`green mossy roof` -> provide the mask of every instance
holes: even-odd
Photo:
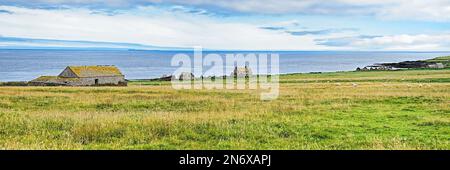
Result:
[[[66,78],[55,76],[43,76],[39,77],[31,81],[47,82],[55,82],[72,81],[76,81],[80,79],[78,78]]]
[[[68,68],[78,77],[95,77],[114,76],[124,76],[116,66],[69,66]]]

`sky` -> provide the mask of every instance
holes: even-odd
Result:
[[[450,51],[450,0],[285,0],[122,0],[0,0],[0,48],[121,48],[144,49],[184,49],[200,46],[205,49],[220,50],[313,50],[398,51]]]

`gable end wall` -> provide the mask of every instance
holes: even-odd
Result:
[[[59,77],[70,78],[76,78],[79,77],[75,74],[73,72],[68,66],[65,70],[58,75]]]

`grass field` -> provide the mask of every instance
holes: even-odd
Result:
[[[128,87],[0,87],[0,149],[7,149],[446,149],[450,149],[450,69],[434,70],[382,71],[284,75],[280,77],[280,97],[275,101],[261,101],[258,93],[253,90],[173,90],[168,82],[131,82]]]

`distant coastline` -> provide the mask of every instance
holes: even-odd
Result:
[[[0,82],[19,81],[28,81],[44,75],[53,75],[57,74],[68,65],[116,65],[123,71],[127,79],[156,79],[166,75],[173,73],[176,68],[170,65],[171,58],[176,54],[181,53],[185,53],[192,57],[192,51],[126,50],[67,50],[55,49],[51,50],[43,49],[38,50],[28,49],[10,49],[8,50],[0,50],[0,72],[2,75]],[[450,52],[403,52],[397,51],[393,52],[381,51],[376,52],[360,51],[265,51],[267,53],[280,53],[280,74],[329,72],[346,71],[353,71],[358,67],[363,67],[377,63],[395,63],[405,61],[414,61],[431,59],[440,56],[450,56]],[[204,56],[210,53],[217,53],[223,56],[230,53],[258,53],[263,51],[207,51],[202,52]]]
[[[450,56],[441,56],[443,57],[438,57],[426,60],[410,61],[404,61],[396,63],[380,63],[377,65],[384,66],[403,66],[405,70],[406,69],[446,69],[450,68]],[[1,82],[0,80],[0,86],[29,86],[28,81],[17,81]],[[171,80],[166,78],[168,77],[159,77],[161,78],[145,79],[126,79],[129,81],[169,81]],[[306,74],[320,74],[323,72],[311,72],[307,73],[290,73],[278,74],[281,75],[285,75]],[[441,64],[444,66],[441,68],[429,68],[428,65],[422,65],[425,64]],[[397,71],[395,70],[379,70],[376,69],[372,70],[364,70],[367,71]],[[352,71],[333,71],[336,72],[354,72]],[[363,70],[359,70],[359,66],[356,71],[365,71]],[[326,72],[329,73],[333,73],[331,72]],[[414,63],[412,64],[409,63]],[[254,75],[257,76],[259,75]]]
[[[194,48],[179,48],[157,49],[145,49],[123,48],[114,48],[100,47],[102,48],[94,47],[9,47],[11,46],[4,47],[0,46],[0,50],[11,51],[18,50],[18,51],[22,50],[26,51],[39,50],[67,51],[146,51],[153,52],[151,51],[160,52],[179,52],[177,51],[185,52],[187,51],[192,52]],[[380,51],[374,50],[238,50],[216,49],[202,49],[203,52],[280,52],[284,53],[289,52],[306,52],[306,53],[310,52],[333,53],[343,53],[347,52],[352,53],[450,53],[450,51],[418,51],[396,50],[391,51],[387,50],[378,50]]]

